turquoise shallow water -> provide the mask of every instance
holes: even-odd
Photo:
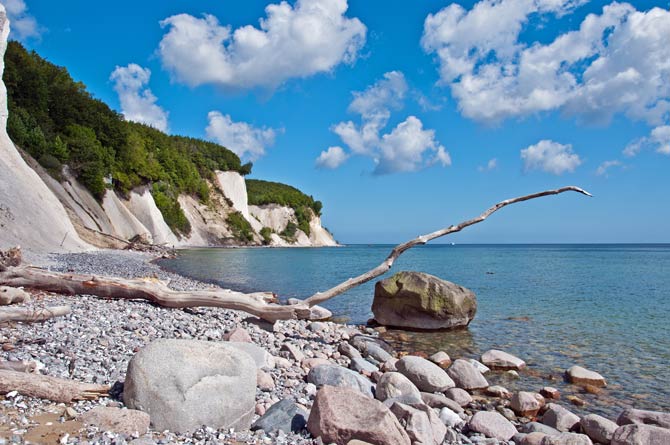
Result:
[[[615,416],[624,406],[670,411],[670,245],[429,245],[410,250],[400,257],[389,274],[402,270],[424,271],[472,289],[478,296],[478,312],[468,330],[436,334],[387,332],[384,336],[398,348],[429,353],[442,349],[454,357],[475,357],[489,348],[500,348],[524,358],[530,367],[519,382],[500,382],[510,388],[537,389],[546,385],[558,386],[564,393],[576,393],[590,404],[583,410]],[[181,251],[178,259],[162,261],[162,266],[182,274],[242,291],[274,291],[284,298],[304,298],[376,266],[387,256],[392,246],[357,245],[339,248],[301,249],[196,249]],[[337,316],[346,318],[350,323],[364,323],[369,319],[374,285],[372,281],[325,304]],[[601,395],[581,394],[578,388],[562,383],[561,372],[575,363],[600,372],[610,382],[607,390]],[[501,376],[492,376],[491,380],[498,381]]]

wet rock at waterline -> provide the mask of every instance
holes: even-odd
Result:
[[[399,272],[391,277],[380,281],[376,283],[372,310],[375,320],[383,325],[420,329],[445,329],[463,327],[467,326],[474,317],[477,309],[476,297],[473,292],[461,286],[421,272]]]
[[[616,422],[620,425],[633,424],[646,424],[670,429],[670,413],[633,409],[625,409],[618,418]]]
[[[423,358],[416,356],[405,356],[398,361],[396,366],[399,372],[407,377],[419,390],[429,392],[442,392],[455,386],[454,382],[444,370],[435,364]]]
[[[484,389],[488,387],[489,385],[487,381],[478,369],[468,361],[462,359],[458,359],[453,362],[451,366],[447,371],[448,374],[455,383],[456,387],[466,390]]]
[[[607,386],[606,380],[598,373],[576,365],[569,368],[566,372],[566,376],[569,382],[574,384],[591,385],[597,387],[602,387]]]
[[[148,413],[154,429],[184,432],[196,429],[203,425],[218,428],[248,429],[255,410],[256,380],[256,366],[253,359],[245,352],[226,343],[217,343],[195,340],[160,339],[152,342],[138,352],[129,362],[124,389],[124,401],[127,407]]]
[[[619,427],[614,433],[612,438],[611,445],[666,445],[670,443],[670,429],[650,425],[638,424],[630,424]]]

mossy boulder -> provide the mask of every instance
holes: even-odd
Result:
[[[372,311],[377,322],[383,325],[416,329],[432,330],[458,328],[467,326],[474,317],[477,309],[476,296],[472,291],[456,284],[425,273],[402,271],[389,278],[376,282]]]

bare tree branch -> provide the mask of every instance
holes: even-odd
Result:
[[[166,307],[175,308],[198,307],[216,307],[243,311],[271,322],[283,319],[309,319],[316,316],[316,305],[386,273],[401,254],[413,247],[443,236],[460,231],[469,226],[483,221],[496,211],[508,205],[545,196],[558,194],[568,191],[575,191],[591,197],[589,193],[577,187],[570,186],[506,200],[494,205],[476,218],[421,236],[395,247],[384,261],[377,267],[355,278],[350,279],[324,292],[317,293],[298,304],[288,305],[275,304],[273,295],[268,293],[255,293],[249,294],[221,289],[188,291],[184,292],[176,291],[159,281],[149,281],[142,279],[129,279],[53,272],[38,268],[20,265],[20,252],[14,252],[10,261],[0,262],[0,285],[16,287],[24,287],[65,294],[90,295],[114,299],[141,299]]]
[[[593,195],[580,188],[572,186],[568,186],[558,189],[545,191],[510,199],[505,200],[496,204],[488,209],[477,217],[436,231],[425,235],[420,236],[397,246],[393,249],[389,255],[380,265],[369,271],[354,278],[349,279],[324,292],[318,292],[304,301],[307,305],[312,306],[323,302],[386,273],[390,269],[397,258],[404,252],[417,245],[422,245],[434,239],[453,233],[459,232],[465,228],[483,221],[495,212],[508,205],[533,199],[545,196],[554,195],[569,191],[577,192],[589,196]]]
[[[84,383],[44,375],[6,370],[0,370],[0,394],[6,394],[12,391],[16,391],[23,395],[51,400],[57,402],[68,403],[77,400],[93,400],[107,395],[109,391],[110,386]]]
[[[66,306],[57,306],[45,308],[32,308],[16,307],[0,308],[0,323],[13,321],[18,322],[41,322],[55,317],[67,315],[71,312],[70,306],[64,305]]]

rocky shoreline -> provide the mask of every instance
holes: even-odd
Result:
[[[488,386],[483,361],[499,373],[514,373],[523,367],[523,360],[495,351],[485,354],[479,362],[464,358],[452,361],[445,352],[426,358],[415,356],[399,357],[371,328],[350,326],[328,322],[280,321],[273,326],[240,312],[211,308],[166,309],[139,301],[106,300],[88,296],[65,296],[38,292],[28,304],[34,307],[68,304],[73,308],[70,315],[33,324],[9,323],[0,330],[1,360],[34,362],[40,373],[84,382],[113,385],[110,397],[61,405],[12,392],[0,397],[0,443],[157,444],[186,443],[208,444],[223,443],[288,444],[347,443],[351,439],[364,439],[370,443],[499,444],[543,444],[547,445],[605,443],[614,435],[621,444],[670,443],[670,414],[626,410],[618,420],[625,428],[598,415],[579,417],[569,411],[569,400],[558,399],[553,388],[528,388],[530,392],[511,392],[498,385]],[[123,385],[130,360],[147,345],[159,339],[193,340],[228,345],[239,342],[255,345],[252,355],[260,358],[253,397],[253,431],[201,427],[188,433],[147,430],[148,416],[126,417],[136,411],[112,409],[124,407]],[[151,263],[151,255],[128,251],[102,251],[94,253],[57,255],[31,258],[34,263],[56,270],[134,278],[141,277],[166,281],[172,288],[182,290],[207,288],[212,286],[168,272]],[[596,387],[604,381],[577,368],[570,371],[574,383]]]

